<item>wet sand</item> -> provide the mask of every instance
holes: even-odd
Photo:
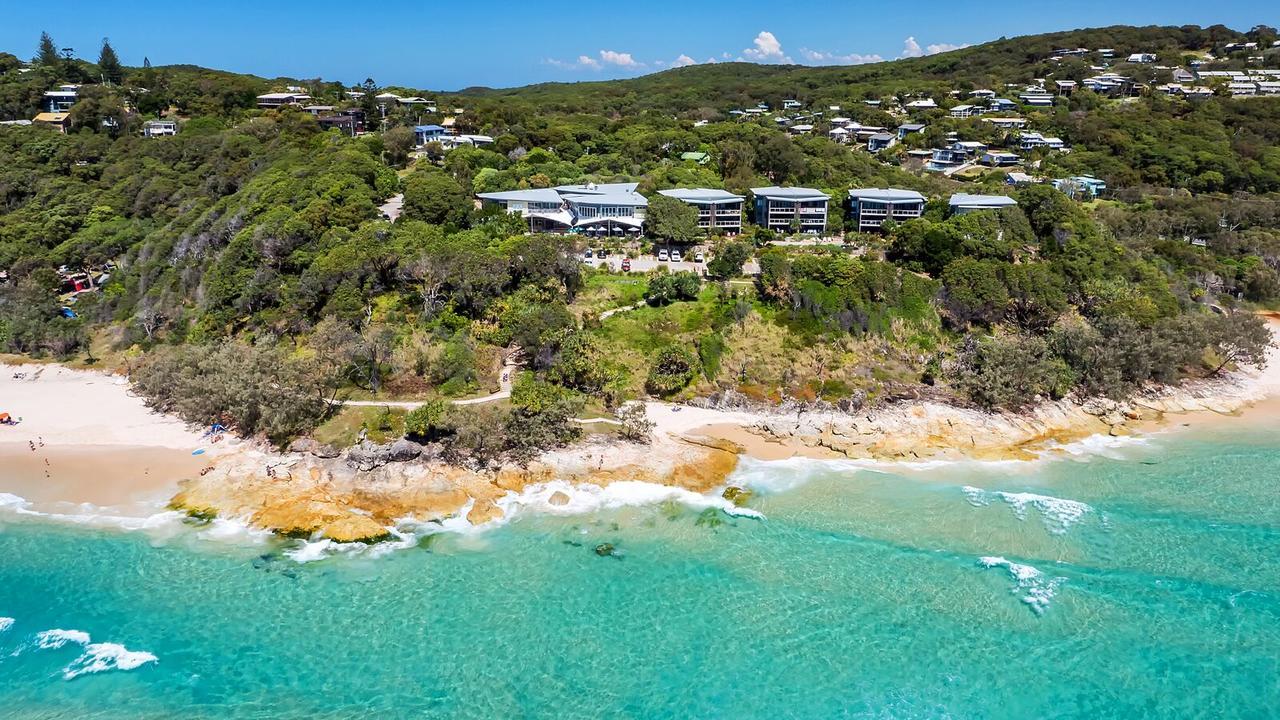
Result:
[[[196,476],[211,463],[208,457],[191,455],[189,451],[158,447],[98,446],[32,446],[27,443],[0,442],[0,493],[9,493],[30,501],[36,508],[63,503],[85,503],[106,507],[137,506],[141,509],[154,508],[165,503],[176,491],[180,480]]]

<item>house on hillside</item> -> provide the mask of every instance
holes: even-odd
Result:
[[[580,234],[595,236],[638,236],[642,233],[648,201],[636,191],[638,183],[587,183],[544,189],[535,189],[477,194],[479,200],[497,205],[509,213],[521,215],[529,223],[530,233]]]
[[[684,152],[680,155],[680,160],[683,162],[691,162],[700,165],[707,165],[710,161],[709,153],[694,151]]]
[[[62,113],[69,112],[76,102],[78,97],[78,85],[62,85],[56,90],[47,91],[43,93],[44,109],[50,113]]]
[[[172,136],[177,134],[177,122],[173,120],[163,119],[158,120],[149,120],[144,122],[142,132],[144,136],[149,138],[154,137]]]
[[[69,113],[65,112],[43,112],[38,114],[31,120],[32,124],[52,127],[65,134],[70,127]]]
[[[446,135],[446,129],[440,125],[419,125],[414,128],[416,143],[418,146],[422,146],[434,140],[438,140]]]
[[[900,222],[921,217],[926,201],[925,197],[917,191],[893,188],[881,189],[855,189],[848,191],[852,217],[856,231],[867,232],[879,230],[886,220],[892,220]]]
[[[1237,81],[1229,83],[1228,90],[1232,97],[1248,97],[1258,95],[1258,85],[1250,81]]]
[[[792,99],[788,99],[783,101],[782,106],[784,110],[797,109],[803,107],[803,103],[797,100]]]
[[[897,143],[896,135],[882,132],[876,133],[868,137],[867,142],[867,151],[874,153],[890,148]]]
[[[977,89],[979,90],[974,90],[969,93],[969,97],[991,100],[995,98],[997,93],[995,91],[988,89]]]
[[[949,203],[950,212],[954,215],[958,215],[987,210],[997,210],[1002,208],[1016,206],[1017,202],[1012,197],[997,195],[979,195],[964,193],[957,193],[950,198]]]
[[[992,167],[1002,167],[1016,165],[1022,160],[1016,153],[1004,151],[998,151],[988,150],[981,157],[980,162],[984,165]]]
[[[1017,138],[1018,146],[1021,150],[1026,151],[1042,148],[1053,150],[1064,150],[1065,144],[1060,138],[1054,137],[1048,137],[1036,132],[1023,132]]]
[[[976,106],[967,104],[961,104],[953,107],[950,111],[950,116],[954,118],[969,118],[978,113],[981,112]]]
[[[846,127],[837,126],[828,131],[829,138],[834,141],[840,143],[848,143],[852,132]]]
[[[1055,85],[1057,92],[1061,95],[1070,95],[1077,88],[1077,82],[1073,80],[1056,80]]]
[[[1183,68],[1178,68],[1172,71],[1172,81],[1176,83],[1193,83],[1197,79],[1195,73]]]
[[[323,130],[337,129],[349,137],[353,137],[362,130],[362,125],[357,117],[350,115],[331,115],[317,118],[317,122]]]
[[[772,187],[752,188],[756,223],[776,232],[785,233],[795,230],[804,233],[820,234],[825,233],[829,196],[816,189],[796,187]]]
[[[736,235],[741,232],[744,202],[745,198],[723,190],[702,188],[680,189],[660,190],[659,194],[679,200],[695,207],[698,211],[698,226],[709,234],[719,232],[728,235]]]
[[[289,105],[301,105],[307,101],[311,100],[311,96],[305,93],[297,92],[274,92],[257,96],[257,106],[262,109],[270,109],[283,107]]]
[[[984,118],[982,122],[988,123],[998,128],[1005,129],[1021,129],[1025,127],[1028,122],[1025,118],[1011,117],[994,117],[992,118]]]
[[[988,106],[990,112],[1004,112],[1016,110],[1017,104],[1011,100],[1004,98],[996,98],[989,101]]]
[[[932,98],[924,98],[926,99],[917,100],[910,102],[904,105],[904,108],[909,111],[921,111],[937,109],[937,104]]]
[[[1104,180],[1091,176],[1074,176],[1067,178],[1053,179],[1052,184],[1055,188],[1073,198],[1085,196],[1092,198],[1097,197],[1108,188]]]
[[[1042,91],[1028,91],[1020,94],[1019,98],[1024,104],[1035,107],[1047,107],[1052,106],[1054,97],[1052,94]]]
[[[900,140],[905,139],[907,135],[914,133],[919,133],[924,131],[927,126],[921,123],[910,123],[899,125],[897,129],[897,135]]]
[[[1027,173],[1019,172],[1010,172],[1006,174],[1005,184],[1013,186],[1024,186],[1038,183],[1041,181]]]
[[[1154,54],[1150,53],[1133,53],[1128,56],[1127,62],[1132,63],[1147,64],[1154,63],[1158,57]]]

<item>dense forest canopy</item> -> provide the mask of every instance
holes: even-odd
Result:
[[[0,350],[93,359],[97,353],[130,364],[156,396],[181,390],[197,365],[231,383],[276,370],[303,389],[282,398],[340,391],[453,398],[493,388],[503,355],[518,346],[526,370],[507,416],[467,411],[461,419],[417,418],[425,431],[488,441],[482,452],[527,454],[530,442],[554,445],[572,439],[565,421],[586,399],[610,407],[645,392],[667,397],[730,390],[767,402],[824,400],[857,406],[919,387],[984,406],[1017,407],[1038,396],[1123,395],[1141,386],[1257,360],[1266,333],[1243,308],[1280,299],[1280,97],[1232,98],[1218,83],[1216,96],[1195,103],[1149,90],[1188,59],[1218,53],[1212,68],[1245,68],[1249,59],[1221,52],[1226,43],[1257,41],[1263,59],[1249,67],[1280,68],[1274,30],[1260,26],[1244,33],[1216,26],[1093,29],[1002,40],[939,55],[848,68],[707,64],[626,80],[442,93],[327,81],[259,78],[188,66],[122,67],[107,40],[94,63],[58,51],[48,36],[30,62],[0,52],[0,119],[25,120],[44,110],[45,93],[64,84],[79,85],[64,133],[43,125],[0,125]],[[740,193],[765,185],[809,186],[833,196],[826,244],[779,247],[769,231],[753,227],[737,238],[706,237],[658,199],[651,229],[670,241],[695,240],[713,256],[706,278],[690,273],[627,276],[582,266],[582,238],[526,234],[522,220],[473,201],[478,192],[633,181],[645,196],[672,187],[721,188]],[[1115,70],[1135,76],[1147,90],[1118,100],[1083,90],[1019,112],[1034,130],[1064,138],[1071,152],[1029,151],[1025,164],[1045,176],[1092,175],[1107,181],[1104,198],[1074,199],[1046,183],[1010,189],[999,172],[952,176],[919,172],[904,153],[957,137],[997,145],[1009,134],[975,118],[952,118],[947,110],[981,87],[1009,94],[1045,78],[1080,79],[1088,64],[1053,53],[1075,48],[1116,48]],[[207,387],[190,391],[221,402],[156,401],[200,421],[221,410],[246,430],[285,438],[326,420],[325,403],[279,418]],[[923,216],[866,236],[853,231],[841,202],[850,188],[916,189],[932,199]],[[929,128],[887,153],[874,154],[827,139],[831,106],[867,125],[895,128],[907,118],[893,106],[914,97],[934,97],[940,108],[911,116]],[[257,96],[296,85],[315,102],[357,112],[367,132],[325,129],[315,115],[295,106],[259,110]],[[817,131],[790,134],[769,117],[743,121],[730,110],[798,99]],[[438,142],[417,147],[413,126],[446,122],[494,142],[445,150]],[[945,198],[960,191],[1014,195],[1017,208],[962,215],[948,213]],[[143,122],[162,117],[179,122],[175,137],[143,137]],[[376,102],[386,91],[431,97],[431,105]],[[730,282],[750,258],[760,269],[753,286]],[[600,311],[642,301],[647,307],[600,322]],[[379,206],[401,194],[405,213],[392,223]],[[1161,67],[1124,62],[1129,52],[1155,53]],[[236,372],[213,373],[208,358],[233,358]],[[91,291],[67,294],[77,272],[91,278]]]

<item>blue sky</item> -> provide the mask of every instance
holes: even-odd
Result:
[[[55,4],[0,0],[0,50],[33,56],[40,31],[48,30],[60,47],[74,47],[79,55],[95,60],[102,37],[108,36],[126,64],[140,65],[145,55],[155,64],[189,63],[266,76],[322,77],[355,84],[370,76],[380,83],[449,91],[472,85],[502,87],[554,80],[569,81],[633,76],[688,63],[739,59],[808,64],[848,64],[922,54],[1008,36],[1116,24],[1224,24],[1244,31],[1259,23],[1280,24],[1280,13],[1257,0],[1221,0],[1211,3],[1184,0],[1073,0],[1069,2],[1001,3],[931,0],[867,4],[703,0],[696,2],[665,0],[545,0],[537,3],[494,0],[485,3],[385,0],[375,3],[326,0],[235,0],[142,5],[64,0]]]

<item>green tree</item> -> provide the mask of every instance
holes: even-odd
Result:
[[[38,64],[46,68],[56,69],[60,62],[60,58],[57,47],[50,35],[46,32],[42,32],[38,47],[38,51],[35,60]]]
[[[413,130],[407,127],[400,126],[389,129],[382,134],[383,147],[386,152],[388,163],[396,167],[403,167],[407,162],[416,142],[416,137]]]
[[[418,169],[405,181],[403,218],[420,220],[434,224],[463,225],[472,207],[470,195],[451,177],[438,169]]]
[[[668,346],[658,352],[651,366],[646,382],[646,388],[649,392],[662,397],[673,395],[686,387],[696,376],[697,360],[688,349],[680,346]]]
[[[437,399],[425,403],[406,414],[405,421],[405,435],[418,440],[435,438],[446,426],[444,421],[447,405],[443,400]]]
[[[744,264],[750,258],[752,251],[752,246],[745,242],[739,241],[723,242],[717,247],[715,255],[707,265],[707,270],[710,275],[723,279],[729,279],[740,275]]]
[[[698,225],[698,210],[693,206],[680,200],[662,195],[656,195],[650,200],[646,215],[646,222],[650,233],[659,238],[676,243],[693,243],[703,234]]]
[[[119,85],[123,80],[123,68],[117,55],[110,43],[108,38],[103,38],[98,63],[99,71],[105,83]]]
[[[964,257],[950,263],[942,273],[943,291],[942,298],[943,306],[956,326],[963,328],[974,322],[990,325],[1002,319],[1009,301],[1008,292],[1000,277],[1000,271],[1004,268],[1001,263]]]

